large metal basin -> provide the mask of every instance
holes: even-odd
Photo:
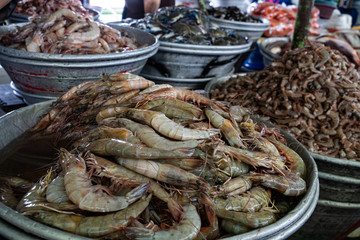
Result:
[[[289,212],[275,223],[265,227],[251,231],[247,233],[227,238],[228,239],[285,239],[296,231],[305,223],[312,213],[317,203],[319,191],[317,167],[312,157],[300,143],[285,133],[284,134],[290,147],[296,151],[304,160],[306,164],[307,170],[306,183],[307,181],[307,192],[303,195],[294,209]],[[0,235],[6,236],[11,232],[18,235],[18,239],[31,239],[42,238],[50,240],[53,239],[61,240],[66,239],[86,239],[45,225],[32,220],[22,215],[1,203],[0,204],[0,226],[5,226],[0,228]],[[0,161],[0,167],[6,159],[5,156],[14,150],[9,147],[10,143],[18,137],[25,131],[33,126],[43,114],[48,111],[51,101],[48,101],[31,105],[12,112],[0,118],[0,134],[3,138],[0,138],[0,151],[3,157]],[[39,164],[34,162],[28,164]]]
[[[39,101],[47,97],[57,97],[61,95],[72,87],[81,83],[81,82],[99,80],[102,73],[109,73],[128,72],[138,74],[144,66],[147,60],[157,52],[159,45],[158,40],[152,35],[143,31],[129,27],[112,25],[110,26],[121,31],[125,31],[141,45],[147,44],[148,46],[134,50],[119,53],[84,55],[74,55],[52,54],[39,53],[23,51],[0,46],[0,62],[3,67],[10,77],[19,93],[23,92],[27,95],[22,96],[26,99],[28,94],[39,96]],[[4,34],[14,29],[16,25],[10,25],[0,28],[0,35]],[[33,97],[27,101],[33,103]]]
[[[183,79],[200,79],[211,78],[219,76],[224,76],[232,72],[235,64],[243,54],[249,50],[251,46],[251,42],[242,45],[228,46],[208,46],[200,45],[182,44],[166,42],[161,41],[158,52],[152,57],[148,61],[141,72],[141,74],[150,78],[155,77],[170,78],[175,79],[180,82]]]
[[[211,16],[209,17],[210,21],[221,27],[222,27],[235,30],[243,35],[248,37],[250,41],[256,42],[263,34],[266,30],[268,30],[270,25],[270,21],[268,19],[257,17],[259,16],[254,16],[254,18],[261,20],[261,23],[257,23],[245,22],[230,20],[221,19]]]

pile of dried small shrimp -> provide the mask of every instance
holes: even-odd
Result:
[[[69,232],[89,237],[118,238],[125,235],[128,239],[212,239],[242,233],[274,223],[295,206],[306,191],[306,169],[303,159],[286,145],[284,138],[274,129],[256,124],[250,117],[248,109],[238,106],[229,107],[224,103],[213,101],[193,91],[175,88],[166,84],[160,85],[136,75],[128,74],[102,75],[103,80],[83,83],[71,89],[52,104],[51,108],[36,125],[27,131],[31,139],[53,139],[59,149],[59,157],[49,171],[20,201],[16,209],[23,214],[35,220]],[[290,208],[279,208],[277,204],[286,205]]]
[[[84,8],[80,0],[60,0],[62,1],[56,0],[23,0],[17,2],[17,5],[14,11],[15,13],[27,15],[32,16],[39,15],[43,16],[47,16],[61,9],[68,9],[75,12],[76,14],[84,16],[89,16],[89,11]]]
[[[121,52],[136,49],[141,47],[135,40],[130,38],[126,32],[121,32],[109,26],[96,22],[89,18],[79,15],[68,9],[61,9],[46,17],[35,17],[31,19],[31,22],[23,26],[17,26],[17,30],[1,36],[0,40],[0,44],[7,47],[33,52],[56,54],[101,54]]]
[[[268,117],[281,128],[288,131],[312,152],[327,156],[347,159],[360,160],[360,99],[359,72],[355,69],[354,64],[349,62],[347,58],[339,52],[316,42],[309,42],[306,46],[285,52],[279,60],[273,62],[271,66],[261,71],[243,76],[234,77],[221,86],[212,89],[210,95],[212,99],[227,101],[233,104],[250,108],[259,114]]]

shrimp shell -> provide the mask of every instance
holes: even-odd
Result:
[[[180,168],[174,166],[170,164],[164,164],[153,161],[147,160],[139,160],[120,158],[115,158],[119,164],[138,173],[157,180],[170,184],[178,186],[189,186],[187,185],[199,186],[203,188],[207,188],[208,184],[201,178],[191,173]]]
[[[201,222],[200,217],[194,205],[188,205],[183,207],[184,209],[183,215],[181,220],[172,227],[168,229],[162,230],[155,232],[151,229],[135,227],[129,227],[125,228],[126,236],[132,239],[169,239],[177,239],[190,240],[195,238],[199,234],[201,226]]]
[[[157,131],[161,134],[172,139],[181,140],[188,140],[207,139],[219,133],[218,129],[201,130],[186,128],[166,117],[165,114],[149,110],[136,109],[132,109],[127,112],[127,116],[133,119],[144,123],[153,127]]]
[[[147,192],[150,183],[146,183],[135,188],[129,192],[124,196],[118,196],[110,195],[101,190],[104,188],[100,185],[93,185],[86,171],[86,167],[84,159],[71,154],[64,149],[61,149],[60,160],[65,173],[64,182],[66,192],[70,200],[74,203],[79,206],[80,209],[96,212],[104,212],[117,211],[128,207],[128,206],[136,201]]]
[[[177,149],[172,151],[146,147],[138,144],[134,144],[126,142],[121,140],[115,139],[110,139],[104,138],[106,139],[101,139],[91,142],[88,147],[88,150],[95,153],[106,156],[117,156],[126,158],[147,159],[172,158],[183,158],[190,157],[194,154],[194,149]]]
[[[140,124],[128,119],[124,118],[118,118],[116,119],[109,119],[108,121],[104,120],[103,123],[104,125],[111,124],[115,124],[128,129],[134,133],[136,133],[136,136],[149,147],[165,150],[172,150],[184,148],[194,148],[202,142],[196,140],[180,141],[172,141],[168,139],[161,136],[157,133],[150,127],[146,125]]]

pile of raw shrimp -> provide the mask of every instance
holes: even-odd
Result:
[[[46,17],[37,16],[31,19],[31,22],[23,26],[17,26],[16,30],[8,33],[0,37],[0,44],[7,47],[33,52],[56,54],[99,54],[114,53],[141,48],[135,39],[130,38],[125,31],[121,32],[109,26],[94,21],[90,18],[79,15],[68,9],[61,9]]]
[[[89,11],[85,9],[82,4],[81,1],[77,0],[60,0],[62,1],[54,0],[23,0],[17,2],[17,5],[14,11],[15,13],[27,15],[32,16],[38,15],[43,16],[47,16],[61,9],[68,9],[73,11],[77,14],[85,16],[89,15]]]
[[[31,139],[52,139],[59,150],[59,157],[46,175],[42,177],[17,205],[17,211],[35,220],[68,232],[90,237],[141,239],[212,239],[239,234],[274,223],[294,207],[306,190],[306,169],[303,159],[286,145],[286,141],[275,129],[256,124],[251,118],[247,109],[211,100],[193,91],[174,88],[168,84],[160,85],[136,75],[128,74],[102,75],[103,80],[84,83],[71,89],[51,105],[50,109],[34,127],[28,130]],[[289,208],[275,207],[286,204]]]
[[[308,42],[306,46],[285,52],[279,60],[273,62],[271,66],[261,71],[242,76],[233,77],[223,85],[211,90],[211,99],[228,101],[233,104],[251,108],[258,114],[268,117],[281,128],[288,131],[312,152],[332,157],[347,159],[360,160],[360,92],[359,79],[360,75],[353,63],[349,62],[347,58],[339,52],[316,42]]]

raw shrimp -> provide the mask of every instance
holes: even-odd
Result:
[[[173,88],[173,86],[169,84],[156,84],[156,85],[149,87],[141,91],[140,94],[146,94],[162,89]]]
[[[121,127],[127,128],[134,133],[136,133],[136,136],[149,147],[164,150],[169,150],[169,151],[177,149],[186,148],[194,148],[202,142],[197,140],[179,141],[173,141],[168,139],[161,136],[157,133],[150,127],[146,125],[140,124],[128,119],[124,118],[119,118],[115,119],[109,119],[107,122],[106,118],[102,123],[105,125],[111,124],[115,124]]]
[[[293,150],[288,147],[284,144],[283,144],[279,141],[277,141],[274,137],[270,137],[268,138],[278,149],[278,150],[282,152],[282,153],[286,158],[289,165],[289,169],[294,172],[299,174],[301,178],[305,179],[306,173],[306,166],[302,158]]]
[[[275,190],[287,196],[298,196],[304,194],[306,191],[306,183],[298,174],[288,171],[283,171],[281,175],[254,173],[249,175],[250,179],[255,182],[259,182],[260,184],[264,186]]]
[[[80,29],[81,28],[86,27],[88,26],[88,22],[86,21],[79,21],[75,22],[66,28],[66,32],[69,34],[70,34]],[[64,26],[66,23],[66,22],[64,19],[65,23]],[[57,30],[59,29],[55,29],[53,30]],[[54,27],[55,26],[51,27],[54,28]]]
[[[120,158],[116,158],[117,162],[121,165],[138,173],[157,180],[163,182],[174,185],[179,186],[187,186],[191,185],[196,187],[200,187],[204,189],[208,188],[208,184],[201,178],[191,173],[180,168],[174,166],[170,164],[162,164],[154,161],[146,160],[139,160]]]
[[[146,81],[147,79],[138,75],[133,74],[129,73],[123,73],[119,72],[121,73],[106,74],[106,73],[100,75],[100,76],[103,80],[110,81],[117,81],[134,80],[141,80]],[[104,26],[103,24],[102,26]]]
[[[194,91],[183,89],[177,88],[172,89],[174,90],[176,94],[176,98],[184,101],[188,101],[190,100],[199,105],[202,104],[208,106],[211,104],[212,100]]]
[[[200,217],[195,207],[191,204],[183,207],[184,211],[181,220],[173,226],[168,229],[166,229],[155,232],[151,229],[142,228],[136,227],[125,227],[126,236],[131,239],[146,239],[167,240],[172,239],[181,240],[179,239],[186,240],[190,240],[195,238],[199,234],[201,223]]]
[[[90,31],[82,32],[76,32],[69,34],[68,39],[70,40],[83,42],[87,41],[91,41],[97,39],[99,36],[100,38],[100,30],[97,22],[89,21],[88,20],[89,30]]]
[[[192,113],[195,118],[196,119],[200,119],[203,113],[203,111],[199,108],[192,104],[176,99],[163,98],[159,98],[159,99],[149,101],[137,107],[137,108],[142,109],[150,109],[164,105],[174,107],[181,110]]]
[[[240,177],[233,178],[227,182],[221,185],[211,187],[210,194],[216,197],[222,195],[229,195],[227,196],[235,195],[246,192],[248,190],[252,187],[252,182],[249,177],[245,176],[238,176]]]
[[[66,194],[66,192],[64,182],[64,176],[59,175],[51,181],[46,190],[46,199],[48,202],[55,203],[62,203],[70,200]]]
[[[240,234],[245,233],[251,230],[251,228],[244,226],[244,225],[234,221],[225,219],[222,219],[221,222],[221,228],[225,231],[232,234]]]
[[[110,107],[103,110],[98,113],[96,117],[96,122],[99,124],[101,124],[101,122],[103,119],[115,116],[120,117],[124,117],[126,116],[126,112],[130,110],[130,108],[126,107],[118,107],[114,106],[116,107]]]
[[[233,147],[225,145],[219,145],[218,144],[217,149],[232,156],[236,159],[240,161],[242,161],[254,167],[263,167],[271,169],[276,171],[280,171],[284,169],[285,165],[281,158],[282,157],[270,155],[263,152],[257,152]]]
[[[72,202],[79,206],[80,209],[96,212],[104,212],[117,211],[126,208],[131,204],[138,200],[140,197],[146,193],[149,187],[150,183],[143,184],[133,189],[124,196],[114,196],[104,192],[106,191],[110,191],[103,186],[99,185],[93,185],[86,170],[86,165],[84,160],[79,156],[77,157],[64,149],[61,149],[60,160],[64,173],[64,183],[67,195]]]
[[[76,13],[68,9],[60,9],[49,16],[45,22],[42,28],[42,29],[46,29],[47,28],[53,26],[56,21],[65,17],[65,18],[70,19],[75,22],[78,20],[78,17]]]
[[[130,79],[132,80],[127,80],[114,82],[110,88],[110,93],[113,94],[118,94],[126,92],[131,90],[138,89],[145,89],[151,86],[152,86],[156,84],[152,81],[145,79]]]
[[[85,136],[74,143],[72,145],[75,147],[83,146],[84,149],[90,142],[91,142],[98,139],[107,138],[112,138],[122,140],[130,143],[137,144],[141,144],[141,140],[136,137],[135,137],[131,131],[125,128],[115,128],[104,126],[100,126],[91,130],[87,133],[85,133]]]
[[[42,179],[31,188],[23,197],[17,205],[16,208],[17,211],[25,215],[31,214],[31,213],[39,211],[47,211],[60,212],[69,214],[76,214],[71,211],[78,210],[78,207],[70,202],[71,201],[66,201],[58,203],[53,203],[47,202],[45,194],[46,194],[46,189],[48,185],[47,180]],[[49,174],[43,178],[48,178]]]
[[[183,158],[190,157],[194,154],[194,149],[178,149],[170,151],[171,150],[163,150],[154,148],[150,148],[142,145],[129,143],[121,140],[115,139],[110,139],[104,138],[106,139],[101,139],[93,141],[88,145],[87,149],[94,153],[106,156],[117,156],[126,158],[145,159],[150,159],[173,158]]]
[[[94,161],[93,167],[98,168],[100,176],[120,178],[127,178],[139,183],[145,183],[150,182],[149,191],[155,196],[161,200],[167,203],[170,212],[175,220],[179,222],[182,211],[181,206],[174,200],[170,194],[166,191],[156,182],[150,178],[147,177],[110,161],[104,158],[95,155],[91,153],[87,153],[87,160]]]
[[[138,94],[140,90],[136,89],[134,90],[133,90],[123,93],[112,98],[109,98],[103,105],[103,106],[116,105],[118,106],[123,103],[126,102]]]
[[[87,217],[83,216],[68,214],[57,213],[48,211],[40,211],[32,213],[29,216],[34,219],[45,224],[73,233],[83,236],[92,237],[99,237],[107,235],[114,232],[119,231],[114,226],[127,226],[130,222],[131,217],[137,218],[145,209],[148,205],[150,201],[152,195],[150,194],[149,196],[140,198],[138,201],[126,208],[117,212],[104,215],[96,216],[91,216]]]
[[[219,133],[219,129],[214,129],[202,130],[186,128],[168,118],[162,113],[157,112],[149,110],[135,109],[131,109],[127,112],[127,116],[133,119],[144,123],[152,127],[161,134],[167,137],[178,140],[190,140],[203,139],[207,139]]]
[[[216,214],[218,217],[237,222],[245,226],[246,227],[253,228],[257,228],[269,225],[269,224],[273,223],[277,220],[275,214],[271,211],[263,210],[256,212],[249,212],[247,213],[243,212],[229,211],[224,209],[218,208],[215,204]]]
[[[194,115],[190,112],[173,106],[165,105],[161,105],[150,109],[153,111],[159,112],[165,114],[165,116],[171,119],[175,119],[177,121],[196,120],[200,120],[198,118],[194,117]],[[203,118],[203,115],[200,117]]]
[[[41,31],[42,30],[37,30],[34,34],[34,36],[29,43],[26,44],[26,50],[30,52],[40,52],[40,46],[42,45],[43,41],[43,35]]]
[[[270,201],[270,197],[268,193],[264,188],[260,187],[254,187],[245,193],[240,195],[236,195],[225,198],[220,197],[213,199],[214,203],[217,208],[232,211],[251,212],[255,212],[260,210],[263,206],[267,206]]]
[[[205,108],[205,113],[209,120],[212,125],[221,130],[221,132],[225,137],[229,144],[232,146],[245,148],[245,147],[239,134],[235,128],[230,120],[224,118],[220,115],[214,111],[209,109],[210,108]]]
[[[178,167],[182,169],[190,171],[200,167],[204,166],[205,162],[204,160],[196,158],[187,158],[185,159],[158,159],[152,160],[159,163],[168,164]]]
[[[228,176],[235,177],[236,177],[249,172],[249,165],[243,162],[238,161],[233,159],[228,156],[224,156],[215,162],[215,163],[217,167],[228,174]]]

